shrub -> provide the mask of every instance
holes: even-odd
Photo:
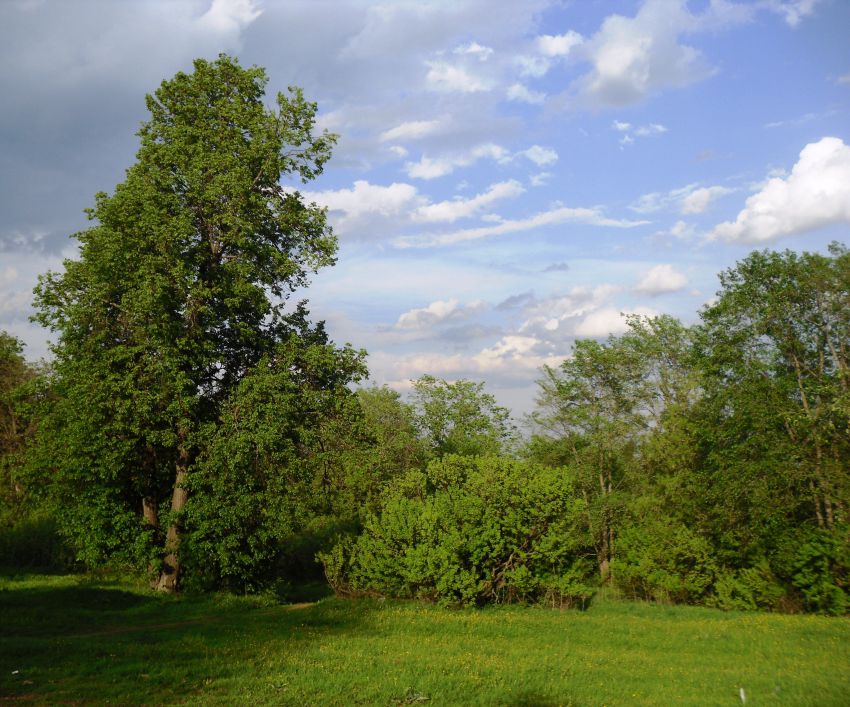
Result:
[[[752,566],[735,571],[726,570],[720,573],[714,587],[714,594],[706,601],[709,605],[728,610],[750,610],[763,609],[774,610],[779,608],[786,597],[786,591],[774,574],[767,560],[762,559]]]
[[[445,605],[468,605],[545,600],[561,606],[586,602],[593,592],[592,567],[580,558],[587,549],[587,539],[577,519],[583,503],[575,498],[568,472],[497,457],[464,457],[449,455],[431,462],[425,472],[414,471],[397,480],[386,492],[378,512],[367,515],[361,535],[340,540],[331,551],[320,555],[328,580],[339,594],[370,593],[396,597],[431,599]]]
[[[713,585],[717,572],[710,543],[683,525],[666,519],[648,521],[643,524],[624,528],[618,537],[612,569],[614,579],[619,588],[632,597],[660,601],[695,603],[705,598]]]

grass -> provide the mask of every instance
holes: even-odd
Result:
[[[603,600],[584,612],[528,607],[497,607],[480,610],[448,610],[416,603],[326,599],[310,604],[280,605],[270,599],[221,596],[173,597],[159,595],[125,580],[32,574],[0,577],[0,700],[18,704],[257,704],[612,705],[741,705],[741,687],[749,705],[850,705],[850,619],[723,612],[703,608],[662,606]]]

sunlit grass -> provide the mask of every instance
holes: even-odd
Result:
[[[850,701],[850,621],[844,619],[721,612],[707,609],[598,601],[586,612],[527,607],[499,607],[481,610],[447,610],[425,604],[327,599],[310,605],[279,605],[263,598],[245,599],[222,596],[167,598],[127,581],[88,580],[74,576],[22,576],[0,580],[0,694],[22,703],[219,704],[392,704],[411,703],[489,705],[741,704],[740,691],[744,687],[748,705],[847,705]]]

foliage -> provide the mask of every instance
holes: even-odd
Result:
[[[657,518],[653,521],[648,520],[640,525],[624,528],[618,538],[618,552],[613,564],[613,573],[619,587],[632,597],[665,602],[700,603],[709,595],[713,587],[718,570],[711,545],[703,538],[684,525],[672,522],[665,518]]]
[[[484,391],[484,384],[462,379],[454,382],[450,382],[425,375],[414,382],[412,400],[420,433],[435,456],[454,454],[469,456],[508,453],[512,450],[516,440],[516,430],[510,419],[510,412],[505,408],[498,405],[494,397]]]
[[[245,376],[224,407],[220,423],[207,426],[204,451],[190,477],[191,498],[186,519],[189,566],[201,584],[227,587],[240,591],[255,590],[275,579],[288,544],[317,513],[341,512],[338,496],[356,500],[360,489],[348,487],[352,480],[340,475],[338,443],[351,437],[351,430],[361,423],[358,400],[345,386],[365,374],[361,353],[317,342],[305,347],[303,338],[293,335]]]
[[[560,606],[585,602],[593,592],[585,560],[586,538],[578,520],[583,503],[574,496],[571,482],[565,471],[496,457],[468,457],[449,455],[431,462],[425,472],[414,471],[401,478],[388,490],[379,512],[366,516],[362,533],[355,539],[345,539],[321,557],[333,587],[341,593],[371,593],[400,597],[417,597],[450,604],[547,600]]]
[[[173,590],[179,581],[181,517],[187,498],[186,482],[225,404],[242,379],[282,342],[305,331],[306,310],[285,311],[287,296],[307,283],[309,273],[333,262],[336,245],[321,208],[305,204],[298,190],[281,189],[280,176],[310,180],[321,172],[334,140],[332,135],[314,135],[316,109],[297,88],[278,95],[274,111],[264,106],[265,73],[223,55],[213,62],[196,60],[193,74],[179,73],[146,99],[150,117],[140,128],[141,145],[136,162],[112,194],[99,193],[88,216],[97,224],[76,236],[81,244],[79,260],[66,260],[63,273],[43,276],[35,294],[41,322],[60,334],[55,350],[59,402],[51,412],[46,459],[57,482],[56,492],[78,502],[66,527],[80,546],[83,559],[98,562],[129,546],[136,561],[142,556],[165,555],[160,587]],[[158,512],[171,497],[171,513]]]

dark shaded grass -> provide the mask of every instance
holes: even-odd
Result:
[[[670,607],[612,601],[597,602],[586,612],[553,610],[536,607],[497,607],[481,610],[447,610],[431,605],[373,600],[325,600],[309,605],[278,605],[270,599],[221,596],[166,597],[125,581],[28,575],[0,581],[0,695],[21,704],[311,704],[616,705],[739,705],[742,686],[749,705],[850,705],[850,620],[819,617],[732,613],[689,607]]]

